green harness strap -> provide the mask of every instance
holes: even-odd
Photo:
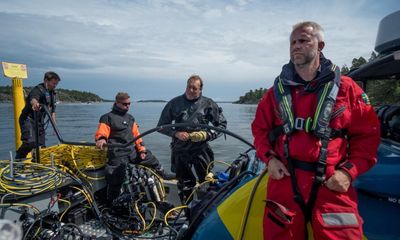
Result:
[[[282,80],[279,76],[275,82],[274,89],[275,97],[277,101],[281,115],[283,125],[278,127],[280,130],[273,129],[269,137],[274,142],[277,138],[276,134],[283,134],[290,136],[295,130],[303,130],[314,135],[320,139],[321,145],[318,161],[315,173],[315,177],[307,204],[298,187],[293,161],[289,155],[289,143],[288,138],[285,139],[284,146],[284,155],[288,162],[288,170],[290,174],[292,188],[294,195],[294,200],[298,203],[304,214],[305,222],[305,239],[308,239],[307,223],[311,220],[312,211],[314,206],[319,188],[325,179],[327,152],[328,145],[331,137],[332,130],[329,126],[334,106],[339,88],[340,78],[340,70],[333,64],[331,69],[335,74],[335,78],[323,85],[325,86],[318,91],[318,103],[313,118],[309,118],[301,120],[294,117],[290,87],[282,83]],[[276,135],[271,137],[272,133]]]

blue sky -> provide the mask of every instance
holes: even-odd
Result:
[[[157,0],[153,1],[105,0],[71,0],[67,1],[55,0],[1,0],[0,5],[0,61],[23,63],[27,64],[29,78],[23,82],[27,86],[33,86],[42,81],[43,72],[53,70],[60,74],[62,80],[58,87],[92,92],[111,100],[117,91],[129,92],[133,100],[150,99],[169,99],[184,92],[186,80],[193,73],[201,75],[205,83],[203,94],[218,100],[237,100],[239,96],[252,89],[270,87],[275,76],[279,74],[282,65],[289,61],[288,40],[292,25],[300,21],[311,20],[319,22],[325,30],[326,45],[324,55],[340,66],[344,64],[351,65],[352,58],[361,56],[368,58],[374,46],[378,24],[383,17],[400,9],[400,2],[396,0],[378,0],[302,1],[294,0],[288,1],[276,0],[266,1],[248,0],[226,1],[204,0]],[[9,85],[11,80],[1,77],[0,85]]]

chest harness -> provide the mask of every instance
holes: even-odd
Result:
[[[290,174],[292,188],[294,195],[294,200],[298,203],[304,214],[306,226],[311,219],[311,215],[316,199],[319,188],[325,180],[325,178],[328,142],[332,139],[338,137],[344,137],[346,131],[331,128],[329,125],[332,116],[339,113],[333,113],[333,108],[335,104],[340,82],[340,69],[335,65],[331,65],[330,73],[326,74],[317,81],[326,81],[329,77],[331,80],[319,87],[317,94],[318,103],[313,117],[303,118],[294,116],[290,86],[284,85],[281,76],[276,79],[274,85],[274,95],[279,107],[281,118],[283,124],[275,128],[270,132],[269,137],[270,142],[274,143],[280,135],[286,135],[284,142],[284,156],[287,160],[288,164],[288,170]],[[296,131],[304,131],[315,136],[320,139],[320,149],[318,162],[314,163],[306,162],[294,159],[289,156],[289,137]],[[307,204],[299,190],[295,174],[295,168],[315,172],[315,177]],[[306,239],[308,239],[308,234],[306,228]],[[340,112],[345,109],[339,109]]]
[[[38,89],[41,95],[39,101],[41,103],[47,106],[48,107],[50,107],[51,113],[55,112],[55,93],[54,91],[52,95],[42,84],[40,84],[36,86]],[[44,122],[46,115],[45,113],[44,115],[44,110],[41,110],[37,115],[38,120],[44,127],[44,129],[47,129],[47,126],[49,122],[49,118],[46,122]],[[28,97],[26,97],[25,100],[25,105],[28,101]],[[28,114],[28,115],[30,118],[34,118],[34,116],[32,116]]]

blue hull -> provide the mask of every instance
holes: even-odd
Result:
[[[400,227],[399,223],[400,217],[400,144],[387,140],[383,139],[378,150],[378,163],[367,173],[359,177],[355,183],[358,192],[359,206],[360,213],[364,220],[364,231],[369,240],[378,239],[400,239]]]

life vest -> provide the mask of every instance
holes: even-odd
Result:
[[[43,84],[42,84],[37,85],[37,86],[42,96],[41,95],[41,100],[45,102],[42,103],[44,104],[51,108],[51,112],[54,112],[55,106],[55,98],[56,92],[53,90],[52,92],[46,89]]]
[[[325,81],[318,89],[317,96],[317,106],[313,117],[303,118],[296,117],[293,110],[291,92],[290,86],[283,84],[282,76],[278,76],[274,83],[273,90],[283,124],[272,130],[269,135],[269,139],[273,144],[279,136],[283,134],[289,136],[296,131],[304,131],[315,136],[320,139],[321,145],[320,151],[317,163],[304,162],[290,158],[289,154],[288,137],[284,140],[284,156],[288,163],[288,172],[289,170],[294,196],[294,200],[298,203],[304,214],[305,220],[305,229],[311,218],[311,213],[316,200],[317,193],[319,188],[325,179],[326,164],[328,143],[331,139],[344,134],[345,130],[336,129],[332,129],[329,124],[333,114],[333,110],[339,89],[341,76],[339,68],[335,65],[331,63],[329,71],[325,70],[318,81]],[[300,192],[294,170],[295,167],[308,171],[315,171],[315,178],[307,204]],[[308,234],[306,228],[306,239],[308,239]]]
[[[317,95],[317,107],[313,117],[309,117],[305,119],[294,116],[290,86],[283,84],[281,76],[278,76],[273,86],[275,98],[280,112],[280,117],[283,123],[283,124],[273,129],[269,135],[270,142],[274,142],[280,134],[290,135],[297,130],[301,130],[314,135],[320,139],[335,137],[340,134],[338,129],[331,129],[329,125],[340,84],[340,70],[336,65],[332,65],[331,71],[333,71],[335,75],[333,81],[329,81],[319,88]]]

